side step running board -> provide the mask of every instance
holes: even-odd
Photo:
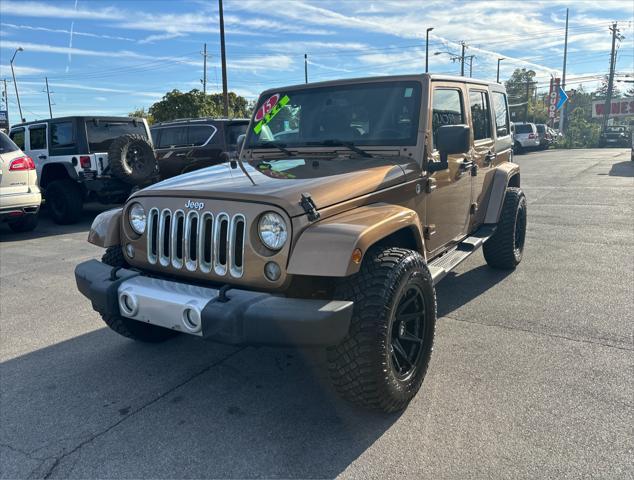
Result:
[[[484,225],[477,230],[474,234],[466,238],[454,247],[432,261],[428,265],[434,284],[436,284],[450,272],[484,244],[495,231],[495,225]]]

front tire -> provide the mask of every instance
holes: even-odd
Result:
[[[356,405],[385,412],[392,412],[404,409],[420,389],[428,367],[432,351],[436,317],[436,297],[432,279],[421,255],[414,251],[401,248],[372,249],[367,253],[359,272],[352,277],[343,279],[336,288],[336,298],[355,301],[349,333],[339,345],[328,349],[329,374],[335,388],[342,397]]]
[[[489,266],[500,269],[513,269],[522,261],[527,223],[526,198],[521,188],[509,187],[506,191],[503,207],[495,233],[483,246],[484,258]]]
[[[171,338],[178,333],[169,329],[147,324],[118,315],[101,315],[101,316],[103,320],[112,330],[121,335],[134,340],[149,343],[157,343],[162,342]],[[108,248],[102,257],[102,262],[110,266],[124,268],[129,266],[124,257],[120,246],[113,246]]]

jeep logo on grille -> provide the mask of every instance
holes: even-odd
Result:
[[[196,210],[202,210],[204,207],[204,202],[197,202],[190,200],[188,200],[185,205],[186,208],[188,208]]]

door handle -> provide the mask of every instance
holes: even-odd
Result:
[[[185,157],[186,155],[186,153],[178,153],[174,156],[179,157]]]
[[[38,159],[42,160],[47,159],[47,156],[43,154],[40,154],[38,157]]]
[[[485,163],[489,164],[493,162],[496,158],[496,153],[492,152],[494,151],[488,151],[484,158]]]
[[[473,161],[468,160],[464,159],[459,165],[460,170],[464,171],[468,170],[472,168],[474,164]]]

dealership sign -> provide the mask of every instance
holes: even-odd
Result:
[[[611,108],[609,113],[610,117],[617,117],[634,116],[634,98],[623,98],[619,99],[611,99]],[[592,118],[602,118],[605,113],[605,100],[598,100],[593,102],[592,109]]]

